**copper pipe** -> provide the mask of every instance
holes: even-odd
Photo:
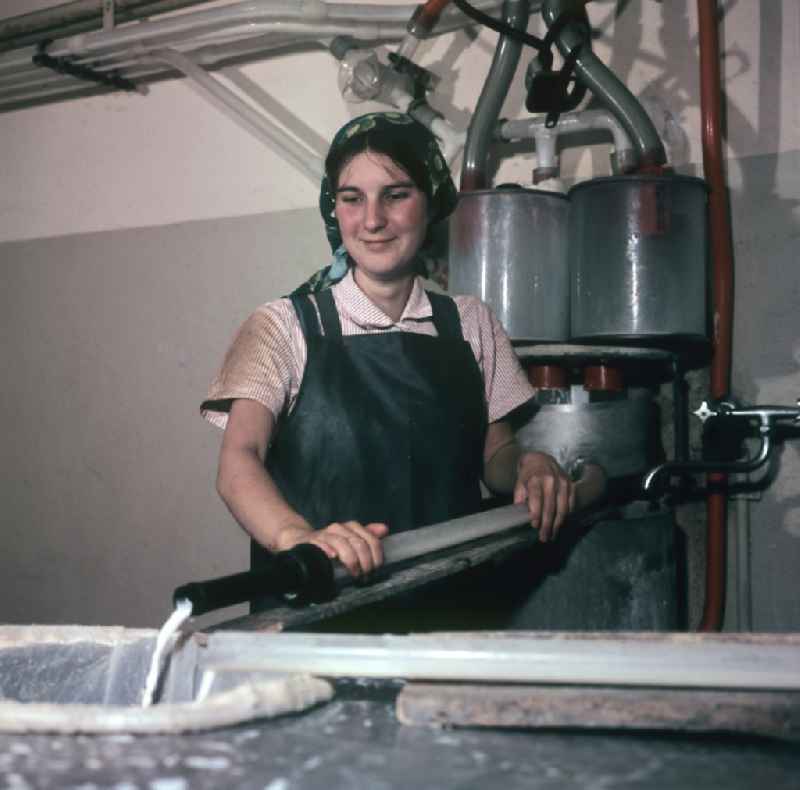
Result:
[[[713,352],[711,364],[711,392],[713,397],[722,397],[728,393],[730,380],[733,307],[733,261],[729,212],[723,165],[721,121],[722,102],[717,0],[698,0],[702,141],[704,173],[710,188],[710,204],[709,213],[712,263],[713,303]],[[703,616],[699,627],[701,631],[720,630],[723,618],[725,591],[725,549],[727,500],[724,493],[711,493],[707,500],[706,597]],[[725,483],[725,476],[710,475],[707,482],[717,488]]]
[[[566,369],[558,365],[549,364],[543,365],[532,364],[527,367],[527,374],[529,382],[534,388],[543,389],[564,389],[568,387],[568,379]]]
[[[413,17],[413,23],[419,26],[429,33],[435,26],[438,21],[441,14],[451,0],[428,0],[423,6],[419,6]]]
[[[706,540],[706,564],[705,603],[702,618],[698,627],[698,631],[720,631],[723,623],[726,582],[725,576],[726,554],[727,496],[723,493],[708,494],[706,506],[707,525]],[[707,479],[709,486],[723,486],[728,476],[721,474],[708,474]]]
[[[583,384],[585,390],[590,391],[623,392],[624,388],[624,382],[622,373],[620,369],[616,367],[603,364],[597,365],[590,365],[585,368],[583,373],[584,377]]]

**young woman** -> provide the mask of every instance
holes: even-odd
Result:
[[[506,417],[534,395],[504,332],[487,306],[472,296],[447,297],[423,289],[424,251],[430,226],[446,218],[456,205],[457,193],[433,135],[419,123],[400,113],[377,113],[354,119],[337,133],[327,157],[319,205],[335,261],[288,297],[263,305],[242,326],[202,408],[207,419],[226,428],[219,461],[218,491],[235,518],[253,538],[253,563],[262,555],[306,542],[316,544],[355,575],[367,574],[382,563],[381,539],[388,534],[450,519],[480,509],[480,479],[489,489],[528,503],[531,521],[543,542],[554,538],[574,503],[573,483],[550,455],[519,451]]]

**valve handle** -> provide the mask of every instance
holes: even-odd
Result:
[[[737,418],[752,420],[757,420],[763,425],[771,425],[778,421],[790,421],[800,424],[800,398],[797,407],[789,407],[777,405],[765,405],[743,406],[731,401],[703,401],[700,407],[692,413],[704,422],[713,417]]]
[[[773,434],[778,422],[788,422],[800,426],[800,398],[797,407],[791,407],[776,405],[765,405],[743,406],[729,400],[703,401],[699,408],[693,413],[704,423],[712,418],[721,419],[739,419],[758,423],[758,429],[761,439],[761,445],[757,453],[742,461],[731,462],[723,461],[673,461],[664,463],[650,470],[643,479],[642,487],[647,494],[655,491],[657,479],[674,474],[699,473],[711,473],[716,472],[734,474],[748,473],[757,470],[768,462],[772,447]]]

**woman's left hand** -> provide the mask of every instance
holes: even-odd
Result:
[[[575,492],[573,482],[559,464],[548,454],[536,452],[524,452],[519,458],[517,466],[517,477],[513,494],[515,503],[527,502],[532,526],[539,529],[539,540],[544,543],[555,539],[568,514],[575,508]]]

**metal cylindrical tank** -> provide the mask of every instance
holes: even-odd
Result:
[[[462,192],[457,207],[450,220],[449,265],[449,292],[455,294],[469,294],[479,297],[490,306],[513,341],[558,342],[567,340],[569,332],[569,276],[567,256],[568,199],[559,193],[519,188],[501,189]]]
[[[633,175],[592,179],[570,189],[569,254],[571,289],[571,337],[572,341],[666,345],[703,342],[707,337],[707,184],[701,179],[683,176],[646,176]]]
[[[603,467],[609,477],[624,477],[642,473],[657,462],[657,418],[652,393],[646,389],[630,389],[625,398],[607,401],[576,403],[539,404],[534,418],[518,429],[516,436],[518,444],[526,450],[546,452],[551,455],[565,468],[569,469],[578,458],[590,459]]]
[[[643,501],[617,506],[592,525],[565,524],[555,542],[535,545],[489,570],[508,613],[501,627],[528,630],[676,630],[680,622],[677,533],[672,511]],[[652,389],[645,387],[627,387],[620,390],[587,391],[583,385],[573,385],[568,389],[538,392],[535,416],[517,430],[516,437],[522,448],[550,453],[568,470],[581,457],[600,464],[612,480],[634,480],[661,458],[658,412]],[[647,352],[638,349],[630,358],[645,358]],[[556,391],[560,402],[549,401]],[[587,357],[583,364],[598,362]]]

